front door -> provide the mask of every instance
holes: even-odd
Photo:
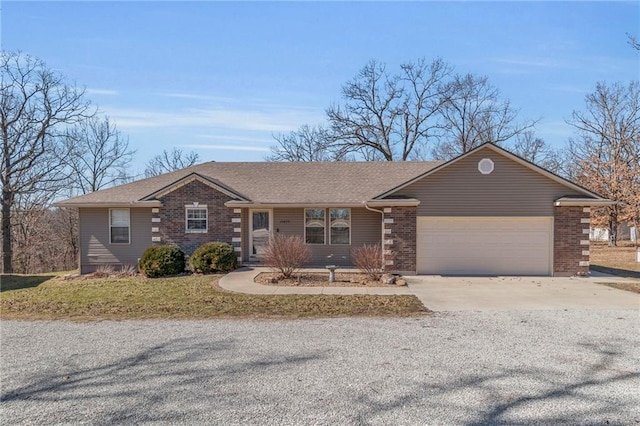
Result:
[[[262,259],[265,250],[269,242],[272,227],[271,220],[272,215],[270,210],[251,210],[250,215],[250,260],[258,260]]]

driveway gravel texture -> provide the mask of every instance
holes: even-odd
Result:
[[[82,323],[62,321],[1,321],[1,366],[0,418],[1,424],[88,424],[357,425],[436,425],[531,424],[640,425],[640,319],[638,311],[577,311],[464,312],[444,313],[426,317],[397,319],[357,318],[301,320],[107,321]]]

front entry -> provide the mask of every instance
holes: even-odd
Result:
[[[249,237],[250,251],[250,261],[257,261],[261,260],[269,242],[272,230],[272,210],[250,210],[250,233]]]

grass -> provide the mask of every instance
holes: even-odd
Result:
[[[84,320],[115,319],[198,319],[221,318],[297,318],[363,316],[407,316],[422,315],[429,312],[415,296],[341,295],[249,295],[227,292],[216,286],[220,276],[212,275],[196,275],[151,279],[138,276],[122,278],[82,278],[65,280],[52,274],[27,276],[7,275],[0,276],[0,318],[37,320],[61,319]]]
[[[620,241],[617,247],[609,247],[606,243],[592,242],[590,249],[590,264],[592,269],[603,272],[630,278],[640,278],[640,263],[636,262],[636,249],[633,242],[625,241]]]

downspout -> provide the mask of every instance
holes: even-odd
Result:
[[[366,201],[362,203],[366,209],[370,211],[380,213],[381,215],[381,246],[382,260],[382,264],[383,268],[386,268],[385,257],[384,241],[385,237],[384,230],[384,211],[375,209],[368,206]]]

